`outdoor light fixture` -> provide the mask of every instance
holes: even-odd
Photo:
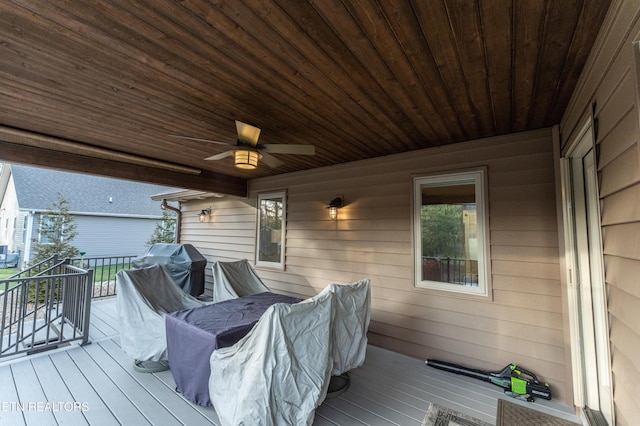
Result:
[[[260,155],[257,151],[251,150],[235,150],[234,153],[234,163],[236,167],[244,169],[256,169]]]
[[[329,203],[328,207],[329,211],[329,216],[331,220],[337,220],[338,213],[338,209],[342,207],[343,207],[343,198],[341,197],[337,197],[333,199]]]
[[[180,209],[172,206],[168,204],[166,199],[162,199],[162,201],[160,205],[160,208],[163,210],[169,210],[177,212],[175,213],[180,213]]]
[[[199,215],[199,221],[201,222],[205,222],[210,215],[211,213],[211,209],[212,208],[202,209]]]

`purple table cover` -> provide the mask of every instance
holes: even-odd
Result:
[[[173,312],[166,315],[167,354],[170,368],[178,390],[188,400],[196,404],[206,406],[211,405],[208,388],[210,372],[210,357],[213,350],[234,345],[249,332],[268,308],[275,303],[297,303],[303,299],[266,292],[229,300],[197,308]]]

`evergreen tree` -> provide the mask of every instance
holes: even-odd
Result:
[[[422,256],[441,258],[439,257],[464,258],[464,228],[462,219],[463,209],[463,205],[440,204],[438,205],[429,205],[423,206],[421,211],[422,237]]]
[[[57,202],[50,206],[47,212],[43,213],[40,218],[39,239],[33,239],[34,245],[34,258],[32,263],[36,264],[57,254],[59,261],[68,258],[78,257],[80,251],[72,245],[72,241],[77,235],[76,226],[74,222],[74,218],[69,214],[69,209],[68,202],[64,196],[59,193]],[[43,280],[39,284],[33,283],[29,285],[28,292],[28,300],[32,302],[36,301],[36,288],[38,288],[38,294],[37,301],[41,303],[45,300],[48,284],[47,280]],[[57,299],[60,294],[60,288],[61,280],[56,279],[49,291],[53,291],[53,297]]]
[[[40,220],[39,239],[34,239],[34,264],[46,259],[55,254],[61,259],[77,257],[80,251],[72,245],[72,241],[77,235],[76,226],[74,222],[74,218],[69,214],[69,204],[67,200],[63,195],[59,193],[57,201],[49,208],[47,212],[43,213]]]
[[[174,213],[165,210],[163,213],[162,220],[156,224],[156,227],[150,239],[145,242],[146,246],[149,247],[157,243],[175,243],[176,218]]]

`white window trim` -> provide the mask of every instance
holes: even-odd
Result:
[[[287,212],[287,195],[286,191],[278,191],[276,192],[262,193],[258,195],[256,209],[256,224],[255,265],[258,267],[263,267],[282,270],[285,270],[285,248],[286,234]],[[260,242],[260,208],[261,200],[266,199],[278,198],[278,197],[282,198],[283,203],[282,210],[282,224],[280,246],[280,261],[278,262],[261,261],[259,258]]]
[[[418,289],[433,290],[439,292],[445,292],[453,295],[476,296],[487,297],[491,296],[491,274],[489,250],[490,246],[489,238],[488,189],[487,171],[486,166],[478,169],[431,173],[414,176],[412,183],[412,199],[413,203],[412,210],[414,265],[414,287]],[[474,181],[476,188],[477,230],[478,246],[478,287],[465,286],[426,280],[422,280],[421,215],[421,183],[453,183],[472,180]]]
[[[43,227],[44,222],[49,219],[49,218],[44,215],[41,214],[39,218],[38,227],[38,243],[46,245],[52,245],[54,241],[49,241],[43,242],[42,239],[42,233],[41,231]]]

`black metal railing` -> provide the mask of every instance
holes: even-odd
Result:
[[[131,261],[138,256],[132,255],[128,256],[92,257],[80,257],[70,259],[71,264],[84,269],[93,271],[93,281],[92,298],[96,299],[115,296],[117,291],[115,277],[117,272],[124,269],[131,269]]]
[[[57,255],[54,255],[40,262],[9,277],[11,279],[16,279],[24,277],[30,277],[44,274],[53,269],[60,263],[59,259]]]
[[[422,256],[422,272],[423,280],[437,281],[442,282],[468,286],[478,286],[478,267],[477,260],[446,257],[430,257]]]
[[[59,347],[78,340],[83,344],[88,343],[91,300],[92,271],[78,268],[69,264],[69,260],[58,261],[58,257],[54,256],[9,278],[0,281],[0,353],[0,359],[25,353],[30,354]]]

